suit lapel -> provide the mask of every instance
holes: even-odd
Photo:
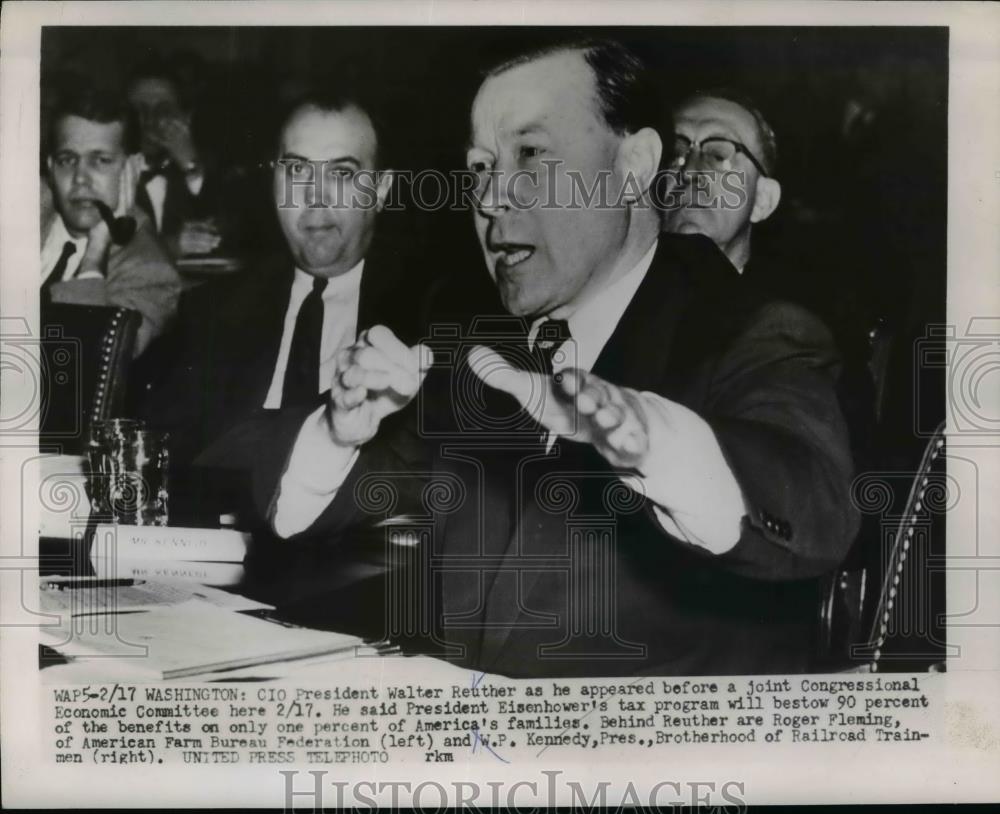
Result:
[[[402,320],[417,313],[418,305],[410,296],[425,293],[414,291],[406,284],[411,272],[401,254],[393,248],[389,242],[376,236],[367,253],[361,283],[357,325],[359,332],[376,324],[388,325],[403,339],[408,340],[397,327]]]
[[[229,361],[226,370],[229,375],[229,385],[226,389],[231,395],[233,407],[242,412],[252,412],[262,408],[272,380],[283,331],[285,317],[290,297],[293,274],[290,261],[282,258],[276,264],[262,267],[257,272],[260,276],[239,292],[228,313],[231,319],[221,329],[229,346]]]
[[[728,289],[737,274],[720,253],[688,238],[661,235],[658,247],[647,273],[595,363],[592,372],[608,381],[635,389],[671,393],[673,380],[687,367],[690,355],[682,353],[685,343],[677,340],[691,317],[690,308],[700,292],[716,288]],[[532,489],[522,500],[518,527],[523,535],[530,535],[533,554],[561,557],[567,553],[565,517],[542,511],[535,503]],[[514,624],[490,627],[489,622],[497,623],[508,606],[509,596],[491,595],[487,599],[486,618],[488,632],[483,641],[482,664],[488,669],[510,644]],[[593,451],[562,440],[558,445],[564,449],[561,459],[553,456],[545,471],[599,471],[604,465],[610,477],[612,472]],[[542,574],[542,570],[529,570],[520,574],[520,599],[527,600]],[[516,556],[518,549],[512,534],[506,557]],[[587,495],[587,482],[578,480],[576,485],[582,495]]]
[[[660,239],[654,258],[643,280],[592,368],[594,374],[611,382],[640,390],[654,389],[661,381],[670,361],[676,330],[688,298],[689,284],[687,270],[678,264],[672,243],[665,234]]]

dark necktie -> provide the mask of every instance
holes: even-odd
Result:
[[[282,407],[311,405],[318,402],[320,354],[324,307],[322,296],[328,282],[326,278],[314,277],[312,289],[303,301],[297,316],[284,379],[282,394]]]
[[[533,371],[548,377],[553,376],[555,363],[563,360],[555,358],[557,353],[564,343],[571,339],[568,323],[564,320],[555,320],[549,319],[539,325],[531,351],[533,363]],[[539,425],[539,437],[540,443],[547,443],[549,434],[547,429]]]
[[[51,289],[53,285],[61,280],[66,270],[69,259],[77,250],[76,244],[71,241],[67,241],[64,245],[61,253],[56,263],[51,271],[43,282],[41,288],[41,295],[43,299],[48,299],[51,295]]]

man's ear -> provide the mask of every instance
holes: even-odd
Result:
[[[663,147],[659,133],[653,128],[645,127],[625,137],[619,145],[616,160],[619,172],[623,180],[623,194],[626,199],[633,203],[648,193],[658,170]]]
[[[781,185],[776,179],[765,177],[759,177],[757,181],[753,208],[751,213],[750,222],[757,223],[765,220],[772,214],[779,204],[781,196]]]
[[[376,211],[382,211],[389,194],[394,178],[394,170],[390,170],[377,171],[376,200]]]

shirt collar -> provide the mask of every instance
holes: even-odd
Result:
[[[322,295],[324,300],[329,300],[343,295],[348,292],[359,291],[365,261],[363,257],[354,267],[345,273],[329,279]],[[293,286],[293,290],[308,292],[312,287],[315,276],[295,267]]]
[[[165,157],[156,165],[151,164],[143,153],[139,151],[137,165],[140,173],[150,171],[158,173],[163,173],[169,168],[170,162],[169,158]]]
[[[60,250],[67,241],[76,244],[78,251],[86,248],[88,237],[85,235],[78,237],[71,235],[66,227],[61,215],[57,214],[53,221],[49,234],[48,241],[53,244],[58,246]]]
[[[630,271],[577,306],[572,313],[564,317],[567,321],[572,339],[572,347],[561,355],[563,362],[554,366],[558,369],[569,367],[576,367],[589,371],[593,366],[617,325],[650,267],[659,242],[655,240],[648,251]],[[545,316],[535,320],[530,328],[528,338],[529,347],[533,345],[539,326],[551,317]]]

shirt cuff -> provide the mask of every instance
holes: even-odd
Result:
[[[100,271],[94,270],[80,271],[75,275],[75,279],[104,279],[104,275]]]
[[[717,555],[725,553],[734,547],[740,539],[743,518],[746,512],[742,492],[711,428],[698,414],[683,406],[653,393],[645,392],[639,394],[647,415],[650,451],[640,470],[636,486],[653,504],[653,512],[663,529],[672,535]]]
[[[331,435],[324,406],[319,408],[306,419],[296,439],[286,470],[281,479],[272,520],[273,529],[279,537],[287,538],[306,530],[332,501],[357,459],[360,447],[343,447],[335,443]]]

